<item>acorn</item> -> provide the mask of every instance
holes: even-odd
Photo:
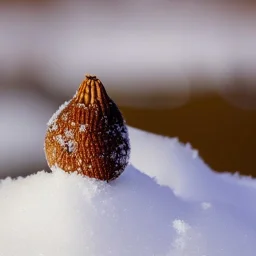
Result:
[[[93,178],[106,181],[114,180],[123,172],[129,161],[130,147],[128,133],[126,125],[121,113],[116,105],[109,97],[102,83],[96,76],[90,75],[86,75],[85,79],[72,99],[68,102],[64,103],[48,122],[48,127],[46,135],[44,148],[46,157],[48,164],[51,169],[59,168],[66,172],[75,172]]]

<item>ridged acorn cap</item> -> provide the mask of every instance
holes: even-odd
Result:
[[[48,123],[48,128],[45,139],[45,152],[47,161],[50,168],[58,167],[67,172],[77,172],[92,178],[109,181],[118,177],[124,170],[128,163],[130,150],[128,132],[123,117],[115,103],[108,96],[102,83],[96,76],[86,75],[85,79],[81,84],[77,92],[73,98],[61,106]]]

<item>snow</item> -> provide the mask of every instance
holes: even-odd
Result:
[[[50,173],[42,171],[30,176],[13,180],[8,178],[0,182],[0,207],[1,211],[0,226],[0,255],[6,256],[13,255],[64,256],[68,255],[107,256],[132,256],[239,256],[243,255],[250,256],[255,255],[256,246],[255,242],[256,232],[255,210],[256,186],[256,181],[251,178],[228,174],[218,174],[211,170],[195,152],[190,145],[183,145],[178,140],[152,134],[129,127],[129,131],[131,143],[131,163],[120,177],[111,183],[107,183],[81,176],[75,173],[69,174],[57,169]]]
[[[256,196],[256,191],[250,186],[242,185],[239,176],[233,176],[230,174],[217,174],[210,169],[199,156],[195,158],[195,151],[189,146],[183,145],[176,140],[158,136],[131,128],[129,130],[130,138],[139,137],[139,140],[131,139],[131,162],[136,168],[152,177],[155,177],[158,183],[172,188],[175,194],[185,199],[208,202],[215,201],[235,206],[240,205],[242,211],[247,211],[249,208],[252,215],[256,214],[256,206],[254,203]],[[248,180],[252,183],[252,180]]]
[[[86,125],[82,125],[84,124],[80,125],[79,131],[81,132],[85,132],[86,130]]]
[[[59,108],[53,115],[50,119],[47,124],[49,128],[51,126],[53,127],[50,129],[55,130],[57,130],[57,126],[55,122],[57,121],[58,117],[64,108],[69,104],[71,100],[69,101],[67,101],[59,107]],[[65,119],[65,116],[64,117]]]

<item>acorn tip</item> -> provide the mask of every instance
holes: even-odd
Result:
[[[88,74],[88,73],[84,76],[88,79],[93,80],[97,80],[97,79],[96,75]]]

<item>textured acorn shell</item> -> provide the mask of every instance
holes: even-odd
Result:
[[[130,150],[128,132],[123,117],[115,103],[109,98],[101,81],[94,76],[87,75],[72,100],[64,104],[54,115],[48,123],[48,128],[45,139],[45,152],[47,161],[50,168],[57,167],[67,172],[77,172],[92,178],[109,181],[118,177],[124,170],[128,163]]]

